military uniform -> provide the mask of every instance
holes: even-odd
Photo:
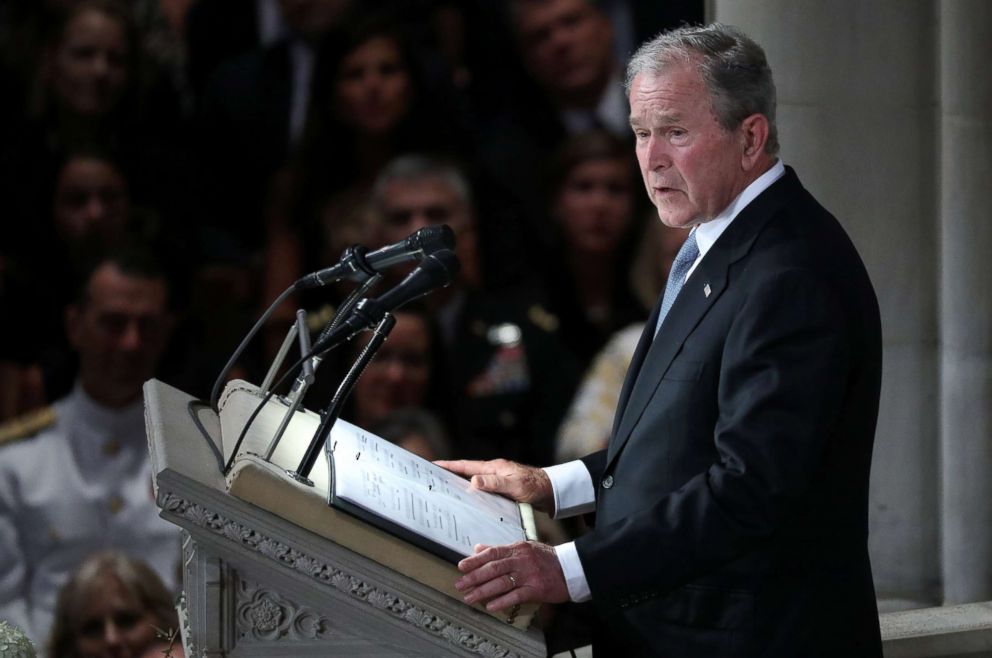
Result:
[[[47,639],[59,589],[85,557],[99,550],[116,548],[147,561],[169,587],[176,587],[180,554],[179,529],[159,518],[151,487],[151,472],[141,399],[122,409],[107,409],[89,398],[78,383],[72,392],[30,421],[0,435],[0,542],[0,616],[23,628],[39,646]]]
[[[581,374],[577,359],[561,345],[558,335],[558,319],[538,304],[492,298],[470,293],[462,302],[451,334],[448,338],[449,377],[454,390],[452,395],[459,456],[478,459],[507,458],[535,465],[550,465],[557,428],[571,400]]]

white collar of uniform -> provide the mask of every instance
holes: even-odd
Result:
[[[144,424],[144,408],[142,396],[122,407],[118,408],[107,407],[94,400],[85,390],[81,382],[77,380],[73,389],[69,396],[72,403],[76,422],[88,428],[98,428],[100,432],[110,435],[122,434],[127,435],[133,434],[133,428]]]
[[[730,203],[726,209],[713,219],[697,226],[695,230],[697,245],[699,252],[696,263],[703,257],[739,213],[758,196],[785,174],[785,167],[780,159],[776,159],[775,163],[771,168],[756,179],[749,185]]]

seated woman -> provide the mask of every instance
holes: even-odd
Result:
[[[391,413],[401,409],[420,408],[435,413],[445,425],[443,397],[443,371],[438,365],[440,347],[436,329],[429,316],[414,304],[395,312],[396,324],[387,341],[383,344],[358,381],[348,401],[342,417],[364,428],[371,428]],[[352,359],[356,357],[366,341],[357,339],[353,344]]]
[[[607,132],[588,132],[571,137],[557,152],[549,168],[548,202],[550,254],[546,276],[549,310],[560,319],[560,337],[584,365],[588,364],[613,333],[631,323],[644,320],[649,312],[637,297],[630,280],[634,249],[641,232],[644,215],[637,206],[635,166],[627,145]]]
[[[137,658],[146,656],[163,655],[180,658],[184,655],[178,636],[164,638],[179,628],[172,595],[151,568],[141,561],[116,550],[93,554],[83,562],[60,592],[48,649],[50,658]]]

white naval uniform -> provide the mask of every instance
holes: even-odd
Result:
[[[151,487],[151,471],[141,399],[123,409],[106,409],[89,398],[78,382],[71,394],[54,404],[55,422],[32,437],[0,448],[0,617],[23,629],[40,648],[47,641],[59,589],[85,557],[99,550],[116,548],[144,560],[162,577],[167,586],[176,590],[180,551],[179,528],[159,518]]]

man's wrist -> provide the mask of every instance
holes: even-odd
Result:
[[[563,518],[593,511],[595,507],[595,492],[589,471],[581,461],[577,460],[563,464],[543,468],[551,483],[554,507],[550,514],[554,518]]]
[[[591,594],[577,550],[574,542],[568,542],[555,547],[555,552],[564,577],[570,599],[574,602],[583,602],[591,599]]]

